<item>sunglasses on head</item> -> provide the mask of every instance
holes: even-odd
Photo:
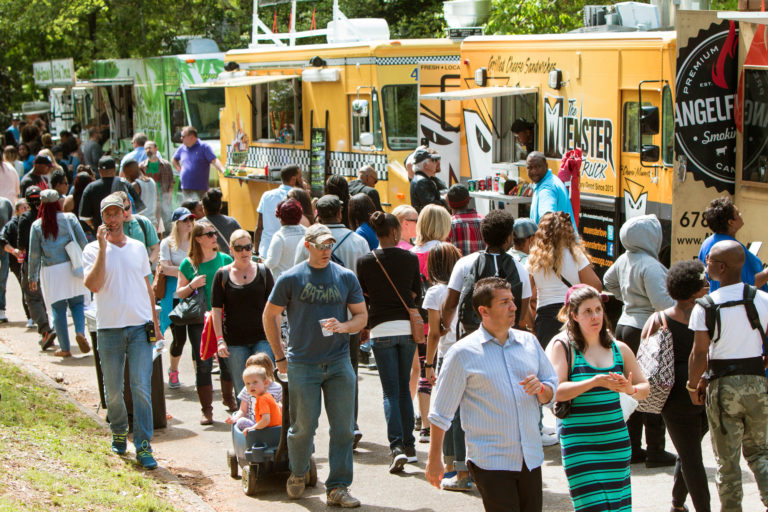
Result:
[[[206,236],[210,238],[214,238],[216,235],[216,231],[206,231],[208,232],[204,232],[199,236]]]
[[[253,243],[247,243],[249,244],[241,245],[233,245],[232,247],[235,252],[239,252],[246,251],[250,252],[251,251],[253,247]]]
[[[333,248],[334,242],[329,242],[325,243],[310,243],[311,246],[320,251],[326,250],[330,250]]]

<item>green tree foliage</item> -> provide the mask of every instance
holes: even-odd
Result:
[[[486,27],[486,34],[530,34],[561,33],[570,31],[583,25],[582,11],[584,6],[598,4],[607,5],[616,3],[620,0],[571,0],[567,1],[559,0],[492,0],[491,14]]]

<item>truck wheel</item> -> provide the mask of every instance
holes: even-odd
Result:
[[[238,463],[237,458],[233,450],[227,450],[227,463],[230,469],[230,476],[234,479],[238,478],[238,473],[239,467]]]
[[[309,487],[316,487],[318,478],[317,477],[317,467],[313,456],[310,458],[309,477]]]
[[[244,493],[249,496],[253,496],[256,492],[257,486],[257,482],[256,473],[250,465],[243,466],[243,471],[242,484]]]

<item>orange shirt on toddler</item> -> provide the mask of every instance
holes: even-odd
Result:
[[[282,426],[282,414],[280,409],[271,393],[266,392],[256,397],[252,397],[255,420],[254,418],[255,424],[259,422],[264,414],[270,414],[270,421],[267,427]]]

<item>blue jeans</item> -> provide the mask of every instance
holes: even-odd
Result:
[[[144,441],[149,443],[153,434],[153,420],[151,398],[151,379],[153,366],[152,353],[152,344],[148,343],[144,325],[121,328],[101,329],[97,331],[98,350],[102,369],[109,421],[112,433],[123,434],[128,431],[128,418],[123,395],[124,369],[126,358],[128,358],[130,382],[133,401],[133,440],[136,447],[141,447]]]
[[[0,253],[0,310],[5,311],[6,307],[6,285],[9,273],[9,254],[3,250],[1,255]]]
[[[70,342],[67,324],[67,307],[69,307],[73,320],[76,333],[85,334],[84,296],[79,296],[61,300],[51,304],[54,327],[58,340],[61,351],[70,351]]]
[[[390,449],[414,446],[415,440],[413,433],[414,419],[413,404],[409,388],[409,382],[416,346],[411,335],[394,336],[375,338],[373,342],[373,350],[383,391],[383,400],[387,431]]]
[[[330,428],[329,453],[329,463],[330,471],[326,483],[326,490],[350,486],[353,478],[354,400],[355,376],[349,358],[345,357],[332,363],[314,364],[288,362],[288,382],[290,398],[290,411],[291,425],[287,436],[290,471],[296,475],[304,475],[309,469],[309,463],[313,448],[314,435],[316,430],[321,409],[321,391]]]
[[[231,376],[235,391],[236,398],[242,390],[244,386],[242,375],[245,368],[247,359],[252,355],[262,352],[266,353],[274,361],[274,356],[268,341],[262,340],[250,345],[240,346],[236,346],[228,345],[229,354],[228,363]],[[274,380],[274,376],[269,375],[270,380]]]

